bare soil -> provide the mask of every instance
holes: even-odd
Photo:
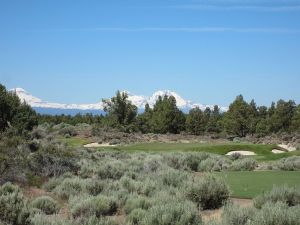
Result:
[[[200,214],[201,214],[204,221],[206,222],[210,220],[215,220],[220,221],[223,210],[221,207],[220,209],[210,210],[201,211]],[[251,199],[244,199],[232,198],[229,200],[233,202],[233,204],[238,205],[241,207],[252,207],[253,205],[253,200]]]

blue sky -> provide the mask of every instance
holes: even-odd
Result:
[[[126,0],[100,0],[96,1],[62,0],[46,0],[8,1],[0,0],[0,82],[9,88],[20,87],[47,101],[67,103],[90,103],[99,101],[103,97],[110,97],[117,89],[129,91],[136,94],[149,95],[160,89],[174,90],[185,98],[201,103],[227,105],[241,92],[248,100],[254,98],[258,104],[270,104],[271,100],[286,99],[293,99],[300,104],[300,0],[242,0]]]

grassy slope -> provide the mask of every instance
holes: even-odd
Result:
[[[136,152],[140,151],[147,152],[182,152],[187,151],[206,152],[224,155],[231,151],[243,150],[256,152],[255,159],[264,161],[269,160],[275,160],[286,157],[294,155],[300,155],[300,151],[291,152],[280,154],[274,154],[270,151],[276,147],[276,145],[251,144],[245,143],[235,143],[213,144],[189,143],[143,143],[139,144],[135,144],[126,146],[112,147],[98,148],[101,149],[110,150],[112,149],[125,151],[130,152]],[[80,147],[86,144],[90,143],[90,141],[84,138],[76,137],[72,137],[70,138],[61,138],[60,140],[64,143],[71,147]]]
[[[256,159],[261,160],[274,160],[294,155],[300,155],[300,151],[296,151],[291,153],[273,154],[271,151],[276,145],[267,145],[249,144],[237,143],[215,144],[185,143],[143,143],[141,144],[137,144],[117,147],[99,148],[99,150],[110,150],[112,149],[130,152],[137,152],[141,151],[146,152],[182,152],[186,151],[207,152],[224,155],[230,151],[241,150],[253,151],[257,154]],[[232,191],[232,196],[242,198],[251,198],[259,194],[263,191],[271,189],[273,185],[280,185],[284,184],[293,185],[300,185],[300,172],[274,171],[262,171],[258,172],[225,172],[215,173],[225,179]],[[64,138],[60,140],[71,147],[79,147],[91,142],[85,139],[76,137],[64,139]]]
[[[86,144],[90,143],[90,141],[86,139],[78,137],[71,137],[69,138],[63,138],[59,139],[61,142],[67,144],[67,146],[72,147],[81,147]]]
[[[218,176],[222,177],[226,182],[229,186],[232,192],[232,197],[245,198],[252,198],[256,196],[264,191],[272,190],[273,185],[282,185],[286,184],[290,186],[300,186],[300,171],[250,171],[250,172],[247,171],[243,172],[226,172],[214,173]]]
[[[254,157],[258,160],[274,160],[294,155],[300,155],[300,151],[296,151],[292,153],[275,154],[271,152],[276,146],[276,145],[249,144],[237,143],[213,144],[187,143],[189,144],[183,143],[144,143],[142,144],[138,144],[118,147],[117,149],[125,151],[134,152],[138,151],[153,152],[161,152],[168,151],[173,152],[180,151],[184,152],[185,151],[189,151],[206,152],[224,155],[229,152],[232,151],[242,150],[255,152],[258,155]]]

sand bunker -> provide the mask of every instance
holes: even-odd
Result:
[[[89,148],[105,147],[112,147],[117,145],[111,145],[108,143],[100,143],[102,144],[95,142],[97,143],[92,143],[84,145],[84,147]]]
[[[247,156],[256,155],[254,152],[250,151],[231,151],[229,152],[225,155],[229,155],[227,156],[237,153],[241,155]]]
[[[278,146],[289,151],[295,151],[296,149],[297,148],[290,145],[280,144]]]
[[[281,150],[275,149],[274,150],[273,148],[272,153],[277,154],[285,153],[286,152]]]

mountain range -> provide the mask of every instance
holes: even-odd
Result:
[[[49,114],[53,115],[58,114],[67,114],[73,115],[77,113],[83,113],[104,114],[102,100],[97,103],[87,104],[74,104],[54,103],[46,101],[34,96],[22,88],[15,88],[10,90],[14,92],[20,99],[28,104],[34,108],[38,112],[44,114]],[[128,93],[128,98],[133,104],[137,106],[139,112],[143,111],[144,107],[148,103],[152,108],[159,96],[163,96],[165,95],[170,96],[174,96],[176,100],[178,108],[186,112],[191,109],[197,107],[203,110],[207,107],[213,108],[213,105],[207,105],[196,103],[191,102],[193,101],[186,100],[179,95],[175,92],[167,90],[161,90],[157,91],[150,96],[149,97],[141,95],[135,95],[127,91],[122,91]],[[227,107],[220,107],[221,111],[227,111]]]

